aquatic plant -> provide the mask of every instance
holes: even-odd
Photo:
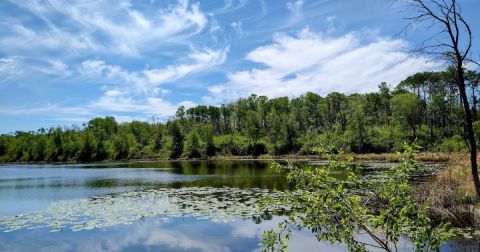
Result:
[[[258,210],[256,203],[257,199],[269,195],[274,198],[279,197],[283,192],[272,192],[267,189],[251,188],[245,189],[226,187],[221,188],[205,187],[185,187],[183,188],[167,188],[149,189],[113,194],[102,195],[86,199],[64,200],[50,204],[46,209],[39,211],[34,211],[18,214],[14,216],[0,216],[0,231],[9,232],[22,229],[50,228],[52,232],[67,229],[74,231],[102,228],[120,224],[130,224],[144,218],[157,216],[161,218],[192,216],[202,219],[210,219],[214,221],[228,221],[240,218],[260,218],[265,211]]]

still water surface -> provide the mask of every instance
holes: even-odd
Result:
[[[199,161],[112,163],[68,165],[25,165],[9,164],[0,166],[0,251],[256,251],[263,230],[275,228],[282,216],[266,216],[255,209],[255,199],[271,193],[271,189],[283,190],[289,188],[284,178],[269,168],[269,161]],[[290,242],[290,251],[346,251],[342,246],[316,242],[308,232],[298,231]],[[451,242],[442,247],[442,251],[478,251],[478,244]]]

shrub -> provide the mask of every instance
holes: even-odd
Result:
[[[454,135],[453,137],[445,139],[442,143],[438,145],[437,149],[442,152],[446,152],[450,153],[455,152],[467,152],[468,150],[464,140],[463,140],[461,136],[457,135]]]
[[[304,228],[311,231],[319,241],[327,241],[333,243],[343,243],[350,251],[367,251],[367,248],[375,248],[387,251],[395,251],[401,236],[407,238],[418,251],[436,250],[453,234],[448,225],[433,226],[433,222],[427,215],[428,206],[417,202],[413,196],[413,188],[408,181],[409,173],[415,170],[417,166],[414,158],[415,148],[407,147],[399,167],[394,168],[381,179],[366,181],[354,172],[356,168],[351,162],[352,158],[342,159],[341,155],[327,155],[329,162],[327,166],[308,167],[298,168],[290,164],[285,167],[278,164],[273,165],[278,170],[286,170],[288,180],[295,185],[296,190],[289,192],[279,199],[274,200],[270,196],[258,202],[261,209],[272,211],[287,211],[288,215],[287,219],[279,224],[280,233],[272,230],[266,231],[261,242],[265,251],[286,250],[287,246],[286,240],[290,237],[292,228]],[[348,179],[337,179],[334,175],[339,170],[348,170]],[[370,239],[359,239],[360,234],[367,235]]]
[[[249,142],[247,138],[243,136],[234,134],[230,134],[232,135],[223,135],[214,137],[214,144],[216,149],[220,150],[220,154],[225,155],[247,155],[249,150]]]

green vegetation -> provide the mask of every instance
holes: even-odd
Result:
[[[113,117],[96,118],[80,127],[40,129],[36,132],[17,132],[0,136],[0,160],[4,162],[22,161],[73,162],[84,162],[108,160],[171,158],[199,158],[220,155],[225,156],[305,154],[314,154],[317,146],[327,146],[332,149],[360,153],[381,153],[398,151],[405,142],[415,142],[429,151],[457,152],[468,151],[462,123],[463,109],[455,82],[455,70],[451,68],[444,71],[418,73],[405,79],[391,91],[385,82],[380,85],[378,92],[347,95],[335,92],[324,97],[310,92],[293,99],[285,97],[270,99],[264,96],[252,95],[232,103],[219,106],[198,106],[187,109],[180,107],[175,117],[164,123],[151,123],[136,121],[118,124]],[[477,113],[480,73],[466,70],[466,81],[472,106],[475,131],[480,129]]]
[[[434,221],[428,217],[428,205],[417,202],[414,198],[414,190],[409,181],[409,174],[418,168],[414,158],[416,147],[407,147],[402,158],[402,164],[385,174],[385,178],[365,180],[355,172],[355,165],[351,163],[349,159],[342,159],[342,155],[329,155],[329,162],[327,166],[307,167],[298,168],[290,164],[285,167],[277,164],[273,164],[281,171],[286,169],[288,179],[297,189],[286,193],[279,198],[265,197],[260,203],[260,208],[272,211],[288,211],[288,218],[279,224],[279,232],[272,230],[266,231],[261,242],[265,251],[283,251],[288,248],[287,241],[291,235],[291,229],[303,228],[312,232],[318,240],[344,244],[351,251],[366,251],[370,249],[379,249],[385,251],[398,251],[400,239],[405,239],[413,245],[416,251],[435,251],[455,233],[448,225],[442,224],[434,226]],[[348,179],[337,179],[336,174],[341,170],[348,170]]]

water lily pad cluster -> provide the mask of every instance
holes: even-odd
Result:
[[[45,210],[28,212],[11,216],[0,216],[0,231],[7,232],[22,229],[48,228],[52,231],[59,231],[63,229],[69,229],[75,231],[107,227],[119,224],[130,224],[146,217],[158,216],[162,218],[188,216],[192,216],[202,219],[210,219],[214,221],[227,221],[239,218],[249,218],[261,216],[264,212],[260,211],[256,205],[257,199],[265,196],[280,197],[281,192],[272,192],[266,189],[252,188],[245,189],[225,187],[221,188],[205,187],[186,187],[184,188],[168,188],[150,189],[98,196],[86,199],[66,200],[52,203]]]

